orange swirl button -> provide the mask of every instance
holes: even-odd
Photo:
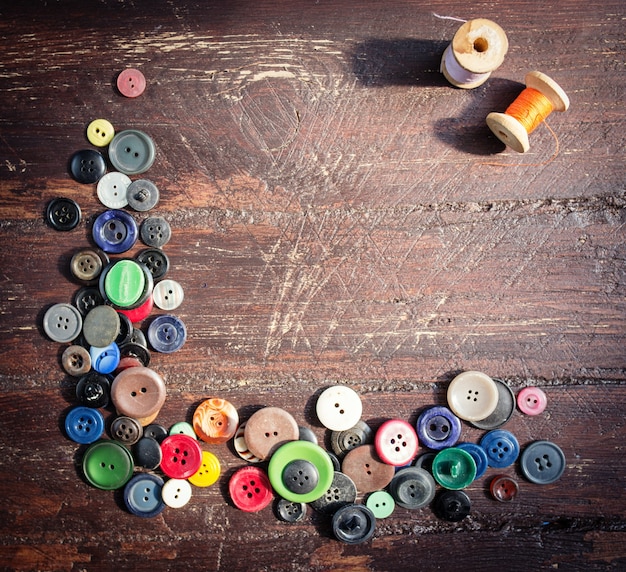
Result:
[[[193,426],[194,430],[200,439],[211,444],[217,444],[224,443],[233,437],[237,430],[239,422],[239,417],[236,409],[230,402],[220,398],[209,398],[201,403],[196,409],[193,416]]]

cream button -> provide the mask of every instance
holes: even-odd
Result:
[[[483,373],[475,371],[466,371],[456,376],[448,385],[447,397],[449,408],[460,418],[469,421],[479,421],[485,419],[495,410],[498,403],[499,394],[497,385],[490,377]]]
[[[361,400],[357,393],[349,387],[339,385],[328,388],[321,393],[317,401],[316,408],[317,415],[321,423],[327,428],[333,431],[345,431],[355,426],[361,418],[362,410],[362,405]]]
[[[161,493],[163,502],[168,506],[172,508],[180,508],[186,505],[192,497],[192,488],[187,480],[173,478],[166,481],[162,488]]]
[[[159,308],[168,311],[178,308],[184,299],[184,292],[182,286],[176,281],[169,279],[165,279],[155,285],[153,291],[153,296],[154,304]]]

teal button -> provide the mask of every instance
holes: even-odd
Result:
[[[451,490],[459,490],[465,488],[474,481],[476,474],[476,464],[472,456],[467,452],[454,446],[443,450],[438,453],[433,461],[432,468],[433,477],[442,486]]]

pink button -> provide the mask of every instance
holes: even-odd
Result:
[[[547,399],[545,393],[540,388],[534,387],[528,387],[523,389],[518,393],[517,402],[519,409],[524,413],[528,415],[539,415],[545,410],[547,403]]]
[[[131,68],[127,68],[120,73],[117,79],[117,87],[121,94],[127,97],[132,98],[137,97],[144,92],[146,85],[146,81],[144,75],[138,70]]]
[[[418,438],[416,433],[412,426],[404,420],[396,419],[392,419],[384,423],[378,430],[375,437],[375,443],[376,451],[381,460],[387,464],[395,466],[403,466],[409,463],[415,458],[418,448]]]

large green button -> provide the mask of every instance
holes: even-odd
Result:
[[[130,307],[140,299],[144,291],[145,283],[145,276],[141,267],[135,262],[131,260],[121,260],[113,265],[106,275],[104,286],[106,296],[111,303],[119,307],[124,308]]]
[[[477,467],[473,457],[467,452],[461,449],[454,447],[450,447],[439,452],[433,461],[432,468],[432,472],[435,479],[440,485],[448,489],[455,490],[460,490],[470,485],[475,479]]]
[[[95,443],[88,448],[83,457],[83,471],[89,483],[98,488],[106,490],[112,490],[120,488],[126,484],[132,476],[134,463],[130,452],[122,445],[114,441],[102,440]]]

